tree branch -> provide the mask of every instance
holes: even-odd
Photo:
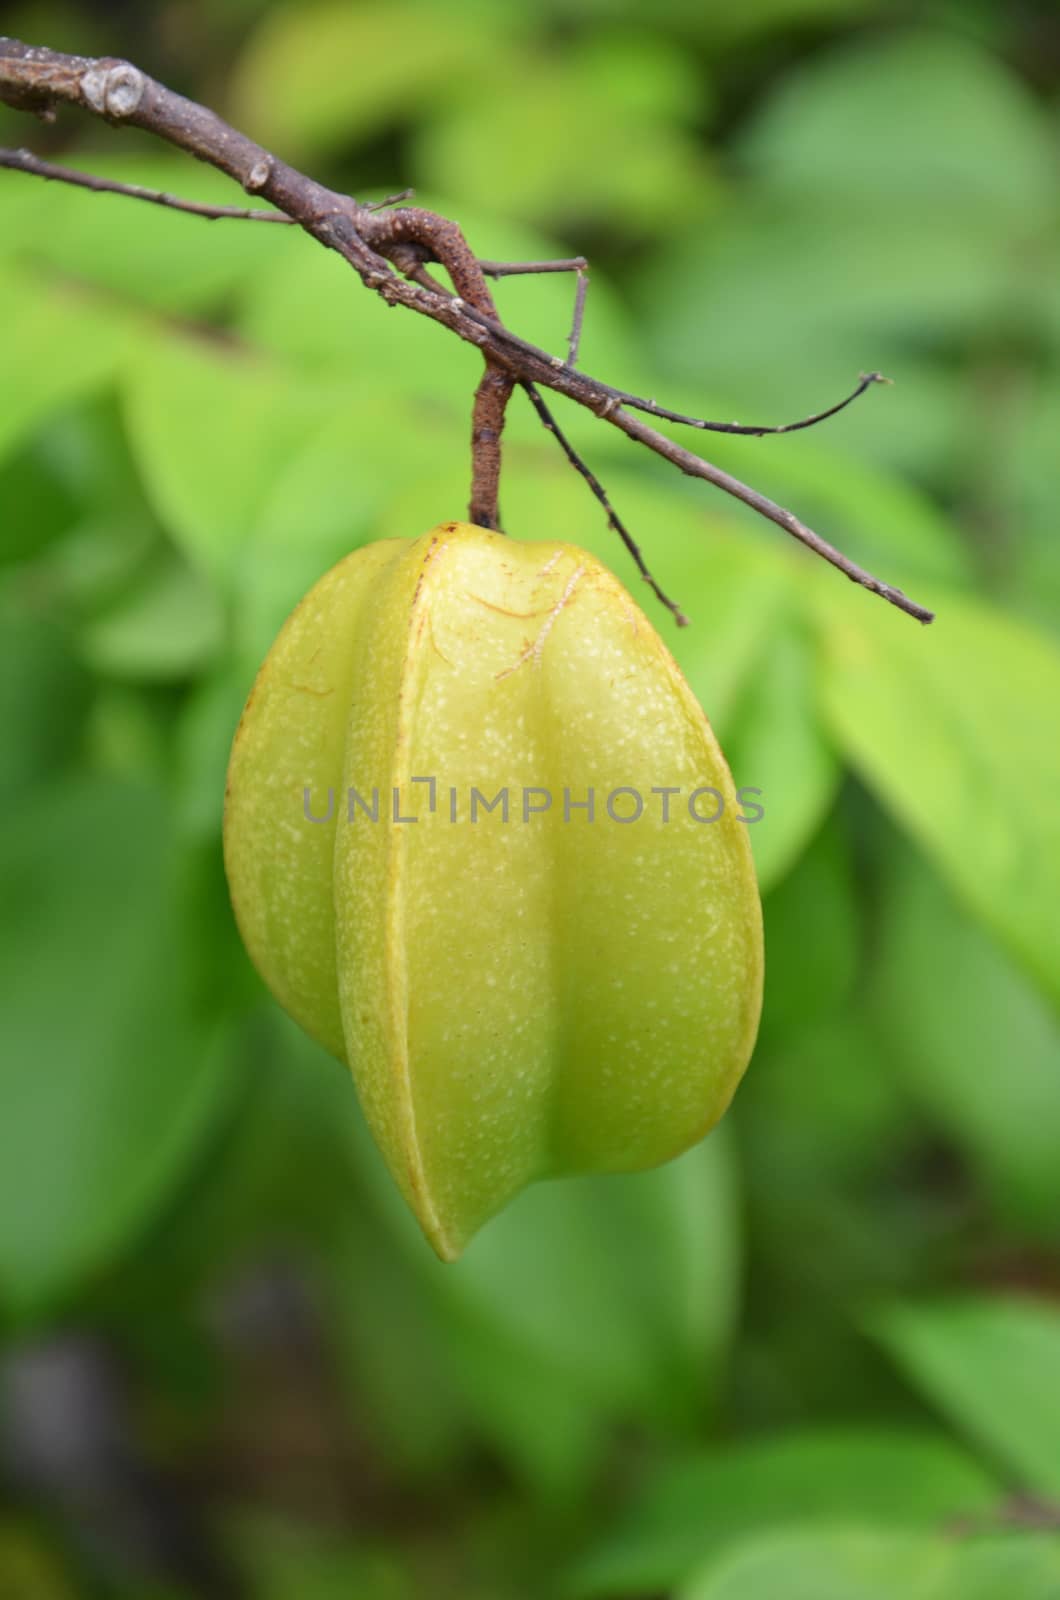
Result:
[[[567,363],[518,337],[499,321],[486,281],[486,272],[454,222],[415,206],[381,211],[321,185],[282,161],[204,107],[177,94],[124,60],[69,56],[0,37],[0,100],[18,109],[49,116],[58,104],[70,104],[110,122],[142,128],[232,177],[250,195],[262,199],[348,262],[366,285],[390,305],[400,305],[436,321],[479,350],[488,368],[476,399],[473,432],[477,434],[471,513],[496,519],[494,457],[499,471],[499,435],[507,398],[514,384],[545,386],[583,406],[686,473],[706,480],[772,521],[859,584],[922,622],[932,621],[932,613],[857,565],[782,507],[631,415],[631,409],[707,430],[765,432],[685,417],[575,370],[573,348]],[[420,270],[433,261],[447,271],[456,293],[449,295]],[[154,198],[127,186],[117,191],[143,199]],[[807,426],[841,408],[834,408],[794,426]],[[34,158],[8,163],[32,172]],[[39,174],[68,181],[62,168]],[[507,269],[494,276],[509,275],[510,264],[486,263],[486,267]],[[842,405],[879,378],[874,373]],[[212,215],[188,202],[174,207]]]
[[[25,149],[0,149],[0,167],[99,193],[113,193],[210,220],[229,219],[253,221],[285,225],[296,225],[293,218],[277,211],[208,204],[188,200],[139,185],[110,179],[46,161]]]

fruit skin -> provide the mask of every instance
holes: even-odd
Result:
[[[417,540],[386,540],[355,551],[322,578],[286,622],[259,673],[234,739],[226,794],[225,859],[234,908],[249,953],[277,999],[312,1036],[351,1067],[365,1114],[388,1166],[440,1258],[454,1261],[477,1229],[531,1180],[573,1172],[638,1170],[666,1161],[699,1140],[722,1116],[750,1057],[759,1020],[763,967],[761,911],[747,834],[726,763],[698,702],[653,628],[616,579],[588,553],[560,542],[518,542],[467,524],[445,523]],[[646,803],[638,821],[614,822],[605,803],[616,788],[635,789]],[[722,816],[707,824],[689,816],[688,794],[706,786],[723,796]],[[472,785],[489,800],[507,786],[511,809],[469,815]],[[523,817],[524,790],[549,790],[551,809]],[[369,804],[379,789],[379,821],[346,804],[351,787]],[[595,789],[595,818],[562,803],[582,801]],[[664,823],[659,786],[677,788]],[[613,800],[620,817],[636,809],[629,794]]]

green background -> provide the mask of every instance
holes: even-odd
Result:
[[[880,0],[552,0],[174,4],[0,6],[3,30],[57,48],[129,56],[324,180],[371,199],[411,183],[494,259],[587,253],[594,264],[581,364],[604,379],[702,414],[776,423],[831,403],[867,368],[894,379],[818,430],[768,440],[684,436],[939,613],[928,630],[853,587],[707,485],[686,481],[583,412],[556,405],[693,626],[653,613],[720,735],[738,783],[763,789],[767,818],[752,831],[764,895],[769,978],[760,1045],[731,1115],[705,1144],[655,1174],[540,1186],[490,1225],[455,1268],[435,1262],[380,1167],[347,1079],[271,1005],[241,951],[228,908],[219,843],[226,748],[254,671],[284,615],[322,570],[355,545],[464,514],[474,353],[431,324],[386,307],[298,230],[201,221],[0,172],[0,1448],[0,1595],[41,1600],[80,1596],[515,1600],[674,1596],[681,1600],[1055,1600],[1060,1594],[1060,337],[1060,23],[1050,3],[900,6]],[[635,578],[595,504],[523,404],[513,403],[501,504],[510,533],[583,543]],[[50,127],[0,110],[0,140],[200,199],[240,202],[226,181],[148,140],[66,112]],[[574,284],[555,277],[499,285],[501,313],[521,334],[563,352]]]

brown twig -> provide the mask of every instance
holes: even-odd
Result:
[[[589,281],[587,272],[579,270],[578,274],[572,326],[568,341],[568,364],[572,367],[576,365],[580,344]]]
[[[653,400],[646,400],[630,394],[620,394],[622,403],[660,419],[702,430],[735,435],[759,437],[797,431],[811,427],[836,415],[851,404],[875,384],[890,384],[892,380],[877,372],[861,375],[853,391],[838,402],[825,409],[793,422],[777,425],[740,424],[734,421],[730,423],[701,419],[663,407]]]
[[[609,527],[617,533],[633,560],[641,576],[662,604],[671,612],[679,626],[687,626],[689,620],[678,604],[664,592],[649,569],[639,546],[615,510],[604,487],[561,430],[550,409],[532,384],[524,384],[523,387],[546,430],[553,434],[570,463],[585,480],[604,509]]]
[[[965,1538],[1014,1529],[1026,1532],[1060,1533],[1060,1503],[1052,1502],[1028,1493],[1018,1493],[1007,1496],[992,1510],[962,1515],[949,1519],[944,1530],[953,1537]]]
[[[184,199],[165,192],[96,175],[43,160],[27,150],[0,148],[0,167],[99,193],[112,193],[211,220],[227,219],[253,221],[295,226],[294,219],[281,212],[221,205],[211,205]]]
[[[487,277],[500,278],[519,275],[535,275],[572,272],[582,273],[588,271],[589,263],[584,257],[516,263],[511,263],[480,259],[480,267]]]
[[[171,91],[126,60],[76,57],[0,38],[0,101],[22,110],[48,116],[57,104],[71,104],[113,123],[140,127],[231,176],[247,193],[266,201],[327,247],[337,251],[388,305],[400,305],[438,322],[478,349],[487,364],[506,373],[508,391],[515,382],[547,387],[585,407],[688,474],[708,481],[768,518],[856,582],[922,622],[932,621],[932,613],[861,568],[799,521],[793,514],[629,414],[634,410],[708,429],[711,423],[686,418],[592,378],[515,335],[498,320],[482,269],[455,222],[419,208],[375,210],[312,180],[224,122],[216,113]],[[424,281],[417,270],[430,261],[444,266],[456,292],[450,296]],[[504,385],[491,379],[492,406],[500,404]],[[473,497],[493,478],[475,471]],[[496,414],[487,419],[487,432],[496,428]],[[491,508],[481,503],[479,514],[489,516]],[[481,448],[492,450],[494,442],[487,438]]]
[[[14,149],[0,147],[0,167],[98,193],[108,193],[145,202],[209,220],[241,220],[293,226],[298,225],[294,218],[279,211],[202,203],[134,183],[111,179],[47,161],[24,148]],[[408,188],[378,201],[366,203],[365,210],[376,211],[395,206],[411,197],[415,191]]]
[[[370,211],[377,211],[393,207],[413,197],[415,192],[413,188],[405,188],[378,201],[368,203],[365,208]]]

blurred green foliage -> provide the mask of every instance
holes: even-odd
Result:
[[[707,440],[708,452],[939,612],[927,631],[842,581],[735,506],[634,452],[584,413],[562,416],[694,624],[670,640],[726,747],[738,783],[762,788],[767,817],[752,833],[765,897],[769,980],[760,1046],[732,1113],[707,1143],[656,1174],[541,1186],[490,1226],[456,1268],[434,1261],[380,1167],[346,1079],[267,1002],[234,935],[220,863],[221,803],[228,743],[256,665],[293,602],[350,547],[463,514],[473,351],[363,292],[345,267],[295,231],[199,221],[0,173],[0,889],[5,916],[0,1104],[0,1417],[9,1504],[0,1521],[0,1594],[54,1600],[70,1595],[332,1597],[678,1596],[678,1600],[1054,1600],[1060,1593],[1060,476],[1060,205],[1057,164],[1060,27],[1050,4],[901,6],[882,0],[749,0],[728,6],[624,0],[166,3],[144,8],[28,0],[0,8],[4,30],[57,48],[129,55],[322,178],[368,199],[412,182],[494,259],[589,253],[594,264],[582,363],[599,376],[705,415],[779,421],[826,404],[870,367],[896,380],[811,435]],[[528,414],[514,407],[502,494],[508,531],[584,543],[632,578],[595,505]],[[222,179],[141,139],[65,116],[48,128],[0,111],[0,139],[200,199],[236,200]],[[522,334],[562,351],[573,285],[543,277],[501,284],[503,312]]]

